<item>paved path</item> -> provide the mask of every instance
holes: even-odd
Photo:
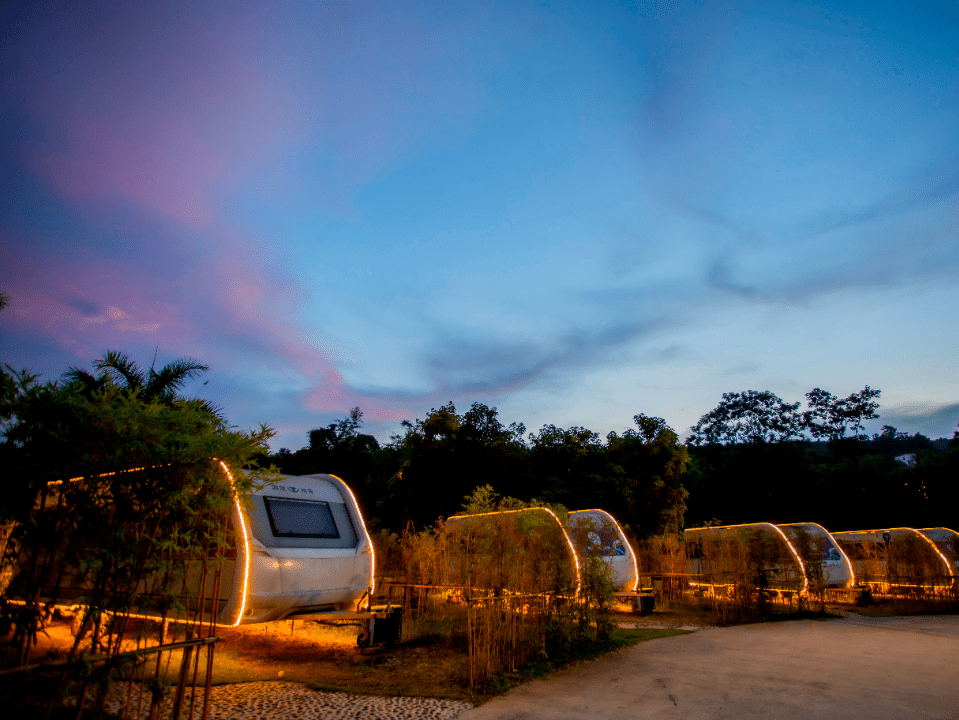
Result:
[[[459,716],[457,720],[590,720],[646,718],[712,718],[793,720],[803,718],[959,720],[959,615],[877,619],[852,616],[828,621],[793,621],[701,630],[688,635],[647,642],[587,664],[529,683]]]

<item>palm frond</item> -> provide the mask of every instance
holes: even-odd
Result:
[[[174,361],[166,365],[158,372],[151,368],[149,378],[145,390],[145,395],[148,399],[156,397],[171,398],[183,387],[186,381],[194,378],[209,370],[209,366],[191,358],[183,358]]]
[[[75,367],[70,367],[67,371],[62,374],[61,378],[67,383],[80,385],[86,391],[100,390],[110,382],[110,377],[105,371],[96,376],[85,370]]]
[[[122,379],[130,390],[143,389],[146,383],[146,379],[136,362],[131,360],[126,354],[113,351],[107,351],[102,359],[94,361],[94,365],[97,369],[109,371],[117,382]]]
[[[195,405],[196,409],[201,412],[209,415],[222,422],[226,422],[226,418],[222,406],[219,405],[210,401],[194,397],[185,401]]]

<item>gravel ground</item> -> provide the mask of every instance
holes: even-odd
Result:
[[[366,696],[314,691],[299,683],[283,682],[256,682],[212,687],[210,691],[210,710],[207,717],[211,720],[397,720],[421,718],[429,720],[444,720],[452,718],[474,707],[468,703],[427,698]],[[130,718],[148,718],[150,695],[146,693],[138,716],[138,689],[134,686],[128,714]],[[126,683],[118,683],[115,687],[116,699],[107,703],[107,709],[113,712],[122,713],[129,687]],[[194,707],[192,717],[197,720],[202,717],[202,689],[198,689],[198,701]],[[170,717],[173,697],[172,692],[164,701],[161,717]],[[180,718],[190,720],[189,694],[182,705]]]

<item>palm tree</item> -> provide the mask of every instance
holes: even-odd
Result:
[[[87,391],[99,390],[110,385],[120,386],[131,392],[135,392],[145,402],[158,402],[171,405],[189,402],[198,403],[196,408],[222,419],[222,410],[214,404],[198,398],[185,398],[178,394],[186,382],[209,370],[209,366],[191,358],[178,359],[162,367],[158,372],[155,368],[155,361],[146,373],[125,354],[108,350],[102,358],[94,361],[93,366],[101,372],[94,375],[83,369],[72,367],[62,376],[66,381],[78,383]]]

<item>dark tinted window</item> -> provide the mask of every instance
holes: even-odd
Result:
[[[327,538],[339,538],[340,536],[332,515],[329,504],[325,502],[273,497],[263,497],[274,537]]]

